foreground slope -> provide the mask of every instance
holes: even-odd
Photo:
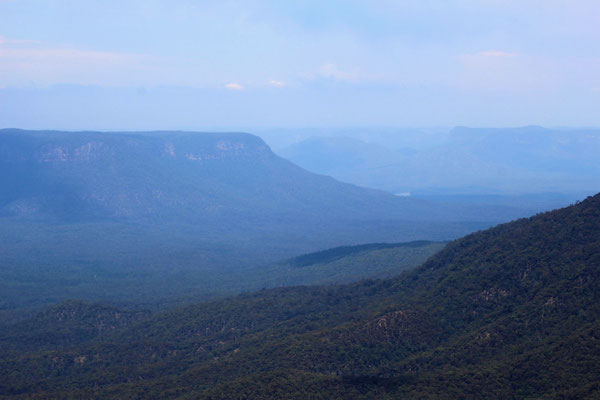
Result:
[[[113,334],[47,351],[42,344],[23,350],[22,343],[8,338],[3,342],[5,351],[0,371],[4,377],[0,390],[3,396],[21,398],[139,397],[229,399],[244,398],[448,398],[597,398],[600,394],[600,287],[600,194],[578,204],[476,233],[450,243],[421,267],[392,279],[339,286],[276,289],[162,313],[114,329]]]

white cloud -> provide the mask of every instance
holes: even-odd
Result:
[[[476,55],[486,57],[513,57],[517,55],[514,53],[497,50],[485,50],[487,51],[482,51],[476,54]]]
[[[224,86],[226,89],[240,91],[244,89],[244,88],[245,87],[240,84],[233,82],[232,82],[224,85]]]
[[[336,65],[331,63],[328,63],[321,66],[319,70],[319,75],[328,78],[332,78],[336,80],[345,81],[354,81],[358,80],[358,74],[356,71],[350,72],[342,70]]]
[[[268,83],[269,86],[276,87],[282,87],[286,86],[286,83],[282,81],[276,80],[270,80]]]
[[[136,70],[142,68],[147,57],[139,54],[99,51],[52,45],[42,42],[9,38],[0,36],[0,85],[8,86],[12,85],[31,84],[47,85],[58,83],[85,84],[109,84],[114,83],[114,77],[117,72]]]

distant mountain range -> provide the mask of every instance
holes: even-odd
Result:
[[[467,398],[510,399],[514,398],[593,399],[600,397],[600,235],[600,193],[570,207],[505,224],[453,241],[421,266],[388,280],[366,281],[343,286],[316,286],[273,289],[149,315],[144,313],[73,301],[60,304],[2,331],[0,335],[0,395],[9,398],[130,398],[199,399],[326,399]],[[368,248],[337,249],[293,259],[296,268],[358,253]],[[383,245],[373,245],[369,250],[384,249]]]
[[[131,133],[32,131],[6,129],[0,131],[0,213],[6,217],[48,218],[76,221],[112,218],[120,219],[161,218],[169,220],[180,218],[191,221],[248,219],[308,219],[312,221],[398,219],[417,221],[459,221],[464,219],[487,221],[505,217],[492,214],[503,210],[446,209],[423,201],[396,197],[381,191],[362,188],[309,172],[275,155],[261,139],[250,134],[232,133],[143,132]]]
[[[315,214],[346,218],[405,217],[422,205],[417,202],[400,200],[384,193],[340,183],[330,178],[309,173],[278,157],[258,137],[241,133],[217,133],[151,132],[147,133],[45,132],[2,130],[0,134],[1,192],[1,211],[5,216],[50,217],[75,220],[99,218],[181,218],[196,220],[245,216],[279,216],[310,217]]]
[[[552,192],[557,193],[593,193],[600,185],[600,163],[597,156],[600,152],[600,129],[552,129],[533,126],[521,128],[487,129],[456,127],[446,135],[438,134],[429,138],[424,134],[423,142],[405,141],[405,147],[398,147],[399,139],[375,136],[368,143],[355,131],[353,137],[314,137],[278,150],[278,154],[313,172],[330,175],[342,181],[384,190],[394,193],[406,193],[445,195],[450,194],[476,195],[487,194],[504,195]],[[398,132],[399,138],[408,133]],[[362,137],[369,138],[368,131]]]
[[[515,207],[478,205],[446,204],[400,197],[379,190],[367,189],[309,172],[274,154],[260,138],[246,133],[136,132],[71,132],[0,129],[0,256],[3,262],[0,274],[0,314],[24,306],[32,308],[70,297],[104,300],[160,303],[184,297],[207,298],[260,287],[259,281],[239,279],[239,272],[300,254],[337,246],[376,242],[403,242],[417,240],[445,240],[529,214]]]

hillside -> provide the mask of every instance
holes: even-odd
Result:
[[[300,254],[337,246],[376,242],[401,242],[417,240],[447,240],[519,215],[510,208],[444,206],[424,201],[401,198],[381,191],[362,188],[309,172],[275,155],[259,137],[244,133],[152,132],[71,132],[0,129],[0,246],[0,316],[20,315],[22,309],[32,309],[70,298],[123,303],[146,303],[150,308],[187,297],[202,300],[268,286],[253,279],[250,285],[236,277],[247,269],[265,265]]]
[[[600,394],[600,375],[596,367],[600,361],[600,194],[572,206],[475,233],[451,243],[418,268],[391,279],[356,283],[344,286],[300,287],[273,289],[156,314],[116,330],[112,335],[47,351],[31,348],[30,352],[18,352],[18,342],[3,341],[6,354],[0,364],[0,394],[12,398],[145,397],[227,399],[258,398],[322,399],[341,398],[597,398]],[[331,259],[331,252],[320,256]],[[15,331],[2,337],[17,336]]]

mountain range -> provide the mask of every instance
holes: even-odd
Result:
[[[409,132],[398,132],[395,138],[373,134],[369,136],[369,129],[364,132],[348,132],[354,136],[342,137],[318,136],[306,139],[279,149],[278,154],[311,171],[332,176],[342,181],[384,190],[394,193],[412,193],[418,195],[447,195],[451,194],[474,195],[519,195],[541,193],[563,193],[563,205],[582,193],[594,193],[599,184],[600,168],[596,155],[600,153],[600,132],[596,129],[552,129],[534,126],[527,127],[490,129],[458,127],[452,129],[446,134],[420,135],[427,138],[415,143]],[[560,206],[550,198],[546,205]],[[402,141],[403,134],[408,140]]]
[[[0,271],[0,313],[5,319],[67,298],[154,305],[164,304],[184,298],[206,299],[269,286],[266,281],[239,279],[240,275],[252,270],[251,276],[269,277],[257,270],[293,256],[343,245],[355,245],[372,242],[393,243],[421,240],[443,241],[527,214],[513,207],[470,206],[439,203],[400,197],[383,191],[363,188],[309,172],[278,156],[259,137],[244,133],[148,132],[75,132],[4,129],[0,131],[0,253],[3,265]]]

